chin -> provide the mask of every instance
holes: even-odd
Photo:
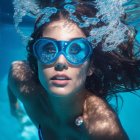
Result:
[[[67,89],[68,88],[56,88],[58,89],[54,88],[56,89],[51,89],[48,91],[47,91],[49,95],[61,97],[66,96],[72,95],[74,93],[72,91]]]

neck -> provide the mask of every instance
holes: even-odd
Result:
[[[59,119],[59,122],[65,123],[71,121],[69,120],[73,121],[79,116],[81,116],[83,112],[83,105],[87,95],[87,91],[85,90],[81,91],[83,92],[78,93],[75,95],[69,95],[61,97],[59,96],[60,97],[56,96],[51,96],[50,94],[48,98],[49,100],[49,107],[51,110],[52,116],[55,116],[55,119],[56,117],[58,121]]]

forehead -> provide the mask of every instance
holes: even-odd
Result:
[[[49,37],[53,38],[57,40],[69,40],[73,38],[77,38],[81,37],[85,38],[86,37],[80,28],[74,23],[67,20],[58,20],[60,21],[55,21],[46,26],[43,32],[43,37]]]

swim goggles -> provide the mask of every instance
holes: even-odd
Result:
[[[33,47],[33,51],[36,58],[42,63],[48,65],[53,64],[58,58],[61,54],[66,58],[67,62],[71,64],[72,65],[78,66],[78,65],[82,64],[91,56],[92,52],[92,46],[90,42],[85,38],[76,38],[69,41],[58,41],[54,39],[46,37],[44,37],[39,39],[34,43]]]

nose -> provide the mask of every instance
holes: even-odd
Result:
[[[66,58],[65,59],[64,55],[61,54],[58,58],[55,64],[55,70],[58,71],[63,71],[65,68],[65,70],[68,69],[68,64]]]

